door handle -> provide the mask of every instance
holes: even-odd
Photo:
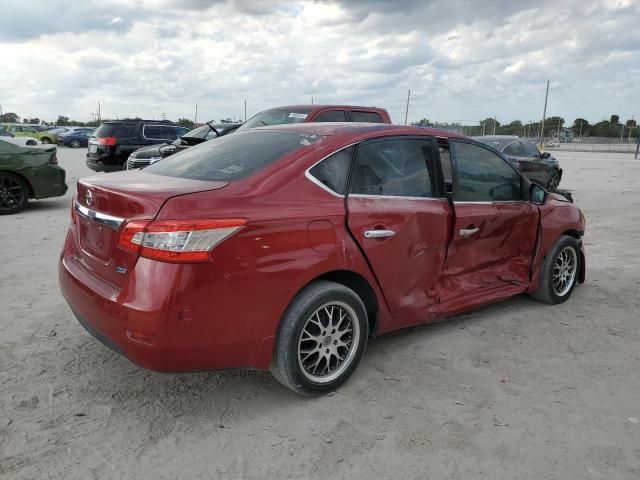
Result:
[[[470,236],[473,235],[479,231],[479,227],[474,227],[470,228],[467,228],[459,230],[459,232],[460,236],[465,238]]]
[[[395,232],[391,230],[368,230],[364,232],[364,237],[367,238],[383,238],[390,237],[395,235]]]

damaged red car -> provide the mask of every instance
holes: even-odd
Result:
[[[72,220],[59,263],[61,291],[81,324],[93,335],[143,368],[171,372],[229,368],[270,369],[276,379],[296,392],[315,395],[334,389],[354,373],[370,337],[397,329],[431,322],[523,293],[549,304],[563,303],[585,276],[585,260],[581,238],[586,227],[582,211],[563,197],[531,183],[496,151],[465,137],[438,130],[388,125],[340,124],[301,124],[259,128],[237,133],[188,149],[145,169],[91,177],[79,181],[72,209]]]

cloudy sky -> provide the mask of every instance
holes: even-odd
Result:
[[[570,122],[579,115],[595,122],[614,113],[624,119],[640,115],[640,0],[347,0],[337,2],[244,0],[92,0],[57,2],[49,0],[0,0],[0,103],[4,111],[53,121],[59,113],[86,122],[101,101],[103,117],[124,116],[193,118],[195,103],[199,105],[199,119],[243,118],[245,98],[249,116],[271,106],[314,102],[374,105],[387,108],[395,122],[403,122],[407,90],[413,91],[409,118],[473,123],[492,115],[502,122],[541,118],[546,79],[552,80],[548,115],[560,115]]]

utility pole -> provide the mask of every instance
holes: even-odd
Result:
[[[558,122],[558,131],[557,135],[558,143],[560,143],[560,132],[562,123],[559,117]]]
[[[496,119],[494,115],[493,122],[493,133],[491,134],[495,135],[496,131]]]
[[[625,127],[624,123],[622,126],[622,129],[620,139],[620,143],[622,143],[623,136]]]
[[[246,122],[247,118],[247,103],[245,98],[244,103],[244,122]]]
[[[3,116],[3,113],[2,106],[0,103],[0,116]]]
[[[547,103],[548,99],[549,87],[549,81],[548,79],[546,90],[545,101],[544,105],[543,116],[540,129],[539,138],[539,147],[542,148],[542,141],[544,130],[544,125],[546,117]]]
[[[629,132],[628,141],[629,145],[631,141],[631,136],[634,126],[633,128],[633,123],[631,123],[630,125]],[[632,121],[634,120],[633,115],[632,116]]]
[[[582,137],[582,131],[583,123],[582,121],[580,122],[579,137],[577,138],[581,139]]]
[[[101,105],[99,101],[98,103],[98,108],[97,117],[97,121],[100,122],[101,120]]]
[[[314,98],[315,97],[311,96],[311,103],[313,106],[314,102]]]
[[[408,91],[406,107],[405,114],[405,119],[404,124],[407,125],[408,118],[408,114],[410,101],[410,88]]]
[[[485,133],[486,121],[483,121],[482,124],[482,136],[485,136]]]
[[[198,106],[196,102],[195,107],[194,124],[195,125],[197,125],[198,110]]]

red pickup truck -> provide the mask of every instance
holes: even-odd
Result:
[[[383,123],[388,124],[392,123],[389,114],[385,109],[374,107],[351,106],[345,105],[297,105],[278,107],[263,111],[246,121],[238,130],[253,128],[269,125],[317,122],[350,122]]]

